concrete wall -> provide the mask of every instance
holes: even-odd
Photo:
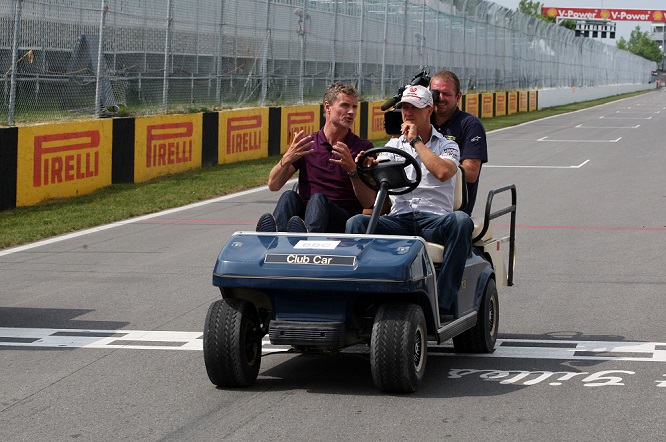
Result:
[[[656,87],[654,83],[641,83],[637,84],[628,84],[603,86],[595,87],[540,89],[538,96],[538,109],[539,109],[579,102],[588,101],[621,94],[653,89]]]

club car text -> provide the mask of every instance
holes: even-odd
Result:
[[[264,262],[267,264],[300,264],[323,265],[346,266],[351,266],[355,265],[355,256],[349,256],[326,255],[316,254],[266,254]]]

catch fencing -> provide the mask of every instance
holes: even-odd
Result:
[[[576,37],[574,32],[489,2],[473,0],[3,0],[0,5],[0,125],[28,124],[63,119],[205,111],[239,107],[284,105],[320,102],[325,85],[337,80],[355,84],[364,100],[381,100],[392,95],[425,66],[431,73],[443,67],[455,71],[461,79],[463,92],[477,92],[646,83],[654,63],[594,39]]]

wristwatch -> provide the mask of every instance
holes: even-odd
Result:
[[[358,178],[358,170],[356,169],[351,173],[348,172],[349,177],[353,179]]]
[[[419,141],[423,141],[422,137],[420,135],[416,135],[409,143],[413,148],[415,148],[415,144]]]

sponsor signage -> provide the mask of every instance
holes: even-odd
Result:
[[[519,91],[519,96],[518,111],[521,112],[527,112],[528,110],[528,91]]]
[[[479,94],[465,94],[465,111],[475,116],[479,117]]]
[[[320,119],[319,117],[320,109],[319,105],[313,105],[309,106],[298,106],[282,108],[281,143],[280,152],[284,154],[292,142],[295,134],[300,131],[304,131],[306,135],[312,134],[316,132],[320,129]]]
[[[368,102],[368,120],[367,137],[371,140],[383,139],[387,137],[384,124],[384,115],[385,111],[380,110],[384,101]],[[360,120],[358,114],[356,120]]]
[[[481,110],[481,118],[493,118],[494,97],[494,93],[483,93],[481,96],[482,103]]]
[[[254,159],[264,158],[268,156],[268,124],[269,112],[268,108],[253,108],[242,110],[219,112],[219,127],[218,162],[222,164]]]
[[[186,115],[165,115],[157,117],[139,118],[135,120],[135,163],[134,178],[135,182],[146,181],[163,175],[176,173],[194,169],[201,167],[202,147],[202,113]]]
[[[507,97],[506,93],[497,93],[495,96],[495,116],[500,117],[498,116],[503,116],[507,115]]]
[[[510,115],[514,114],[518,112],[518,92],[516,91],[511,91],[507,93],[508,99],[508,101],[507,114]]]
[[[549,17],[576,20],[583,20],[587,19],[592,20],[629,21],[642,21],[665,22],[666,10],[661,9],[621,9],[599,8],[581,8],[559,7],[542,6],[541,13]]]
[[[536,90],[532,90],[530,91],[529,92],[529,111],[532,112],[537,110],[537,92]]]
[[[49,199],[77,196],[89,193],[111,184],[112,168],[111,169],[112,124],[110,120],[24,127],[19,128],[18,137],[17,185],[16,206],[33,205]]]

